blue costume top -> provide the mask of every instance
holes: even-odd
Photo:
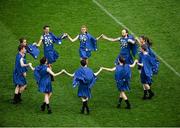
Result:
[[[148,52],[151,57],[152,57],[153,65],[152,69],[153,73],[153,74],[157,74],[159,70],[159,66],[160,64],[159,60],[158,60],[156,55],[150,46],[148,46]]]
[[[22,74],[26,72],[27,72],[27,68],[26,67],[22,67],[20,63],[21,58],[22,58],[24,63],[26,64],[26,61],[24,57],[19,53],[16,55],[15,67],[13,73],[13,84],[14,82],[15,86],[20,85],[18,86],[23,86],[27,84],[25,83],[27,83],[24,75]]]
[[[145,55],[142,53],[141,56],[141,61],[143,64],[142,70],[144,74],[145,72],[145,75],[150,76],[152,76],[153,72],[152,73],[152,68],[153,64],[151,56],[149,54]]]
[[[92,36],[88,33],[84,34],[80,34],[79,36],[80,44],[79,53],[81,58],[89,58],[91,55],[91,51],[96,51],[97,49],[97,40]]]
[[[40,65],[36,67],[35,66],[34,75],[34,76],[39,88],[39,91],[43,93],[48,93],[52,92],[51,78],[49,73],[47,71],[48,66],[46,65]]]
[[[130,39],[134,41],[134,37],[132,35],[128,35],[127,38],[123,37],[121,37],[119,41],[120,41],[120,45],[121,49],[119,54],[117,58],[116,59],[115,63],[117,66],[118,62],[118,59],[121,55],[124,59],[125,58],[126,65],[127,64],[132,64],[133,62],[133,61],[132,55],[133,55],[134,56],[136,55],[138,46],[137,46],[136,42],[135,44],[133,44],[127,41]],[[132,54],[131,56],[131,52]]]
[[[76,87],[78,84],[78,96],[81,97],[86,97],[90,98],[91,96],[91,89],[93,85],[94,85],[96,81],[96,77],[91,69],[87,67],[81,67],[75,72],[73,80],[73,87]]]
[[[153,58],[148,54],[144,54],[141,52],[139,56],[140,56],[139,62],[142,63],[143,63],[143,65],[141,69],[141,83],[144,84],[149,84],[149,86],[152,82],[153,69],[152,71],[154,64]]]
[[[49,32],[49,34],[43,34],[43,38],[42,41],[44,45],[44,56],[48,59],[48,63],[52,64],[54,62],[58,59],[59,55],[57,51],[54,50],[53,42],[54,43],[61,44],[61,38],[56,37],[53,33]]]
[[[153,74],[157,74],[159,70],[159,64],[160,64],[159,60],[158,60],[156,55],[149,45],[147,44],[143,44],[146,45],[148,54],[151,56],[151,60],[153,65],[152,66],[152,70]],[[142,57],[141,57],[143,53],[140,51],[139,54],[139,60],[140,64],[142,61]],[[138,69],[141,69],[140,65],[139,67],[138,65]]]
[[[130,65],[128,64],[124,64],[126,65],[116,65],[115,76],[115,78],[118,90],[121,91],[125,91],[130,89],[130,84],[131,72]]]

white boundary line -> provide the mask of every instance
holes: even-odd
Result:
[[[128,27],[121,22],[108,11],[108,10],[95,0],[92,0],[93,4],[94,3],[103,11],[110,17],[118,24],[129,31],[129,32],[135,36],[137,35],[131,31]],[[172,71],[179,77],[180,77],[180,73],[178,72],[169,64],[161,57],[157,54],[156,54],[161,61]]]

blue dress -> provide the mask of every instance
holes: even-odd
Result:
[[[135,56],[137,52],[137,48],[138,48],[136,44],[132,44],[128,42],[128,39],[134,40],[134,37],[132,35],[128,35],[128,36],[127,38],[123,37],[121,37],[119,41],[120,41],[120,45],[121,49],[119,54],[115,61],[115,64],[118,65],[118,60],[121,55],[124,59],[125,58],[126,65],[127,64],[133,64],[133,59],[132,55]]]
[[[144,44],[147,45],[147,51],[148,53],[151,57],[152,65],[153,63],[152,70],[153,74],[157,74],[159,70],[159,66],[160,64],[159,60],[158,60],[156,55],[149,45],[148,44]],[[140,51],[139,54],[139,61],[141,64],[142,60],[141,58],[143,57],[141,57],[143,53]],[[138,69],[141,70],[141,66],[138,66]]]
[[[89,58],[91,55],[91,51],[96,51],[97,49],[97,40],[88,33],[84,34],[80,34],[79,37],[80,43],[79,54],[81,58]]]
[[[25,67],[21,67],[20,61],[22,57],[23,59],[23,61],[26,65],[26,61],[24,57],[19,53],[16,55],[15,67],[13,73],[13,82],[15,86],[19,85],[17,86],[23,86],[27,84],[25,76],[23,75],[26,71],[27,73],[27,68]]]
[[[81,97],[86,97],[91,98],[91,89],[93,85],[94,85],[96,81],[96,77],[91,69],[87,67],[80,67],[75,73],[73,80],[73,87],[79,86],[78,87],[78,96]]]
[[[57,60],[59,56],[58,52],[54,49],[53,43],[61,44],[61,39],[56,37],[53,33],[48,33],[50,34],[45,35],[47,34],[43,34],[43,38],[42,41],[44,45],[44,56],[48,59],[48,63],[51,64],[55,62],[57,61],[55,60]]]
[[[126,91],[130,90],[130,84],[131,72],[130,65],[128,64],[123,65],[125,66],[121,65],[116,65],[115,76],[116,83],[118,91]]]
[[[153,73],[154,74],[158,74],[160,64],[159,60],[158,60],[156,55],[153,50],[152,50],[150,46],[148,48],[148,52],[151,57],[152,57],[153,65],[152,69]]]
[[[145,55],[144,55],[142,52],[140,56],[141,58],[141,63],[143,63],[143,67],[141,69],[141,74],[140,75],[141,79],[141,83],[143,84],[147,84],[151,85],[152,83],[152,77],[153,73],[152,69],[153,65],[153,61],[151,56],[149,54]]]
[[[51,78],[49,73],[47,71],[48,66],[46,65],[40,65],[36,67],[35,66],[34,75],[35,79],[38,85],[39,91],[43,93],[48,93],[52,92]]]

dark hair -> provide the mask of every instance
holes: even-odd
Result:
[[[45,64],[46,60],[47,61],[46,57],[42,57],[40,60],[40,64],[42,65]]]
[[[24,47],[25,49],[25,46],[21,44],[18,46],[18,51],[21,51]]]
[[[144,44],[140,47],[145,51],[147,51],[147,46],[148,45]]]
[[[86,65],[87,65],[87,63],[86,59],[82,59],[80,62],[83,67]]]
[[[121,62],[124,66],[125,64],[125,57],[124,59],[121,55],[118,59],[120,63]]]
[[[125,29],[126,33],[130,33],[127,31],[129,30],[125,28],[124,31]]]
[[[49,28],[51,26],[46,25],[42,28],[45,29],[48,27]]]
[[[19,43],[22,44],[24,40],[25,40],[27,39],[23,37],[19,39]]]
[[[146,43],[150,46],[152,46],[152,42],[147,36],[145,39]]]
[[[149,45],[147,46],[152,46],[152,41],[147,37],[143,35],[139,37],[141,38]]]
[[[141,39],[145,40],[145,36],[143,35],[141,35],[140,38],[143,38]]]

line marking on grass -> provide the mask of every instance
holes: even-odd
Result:
[[[110,17],[118,24],[122,27],[128,30],[132,35],[136,36],[137,35],[124,24],[121,22],[114,16],[103,6],[98,2],[96,0],[92,0],[93,4],[94,3],[103,11]],[[180,77],[180,73],[178,72],[169,64],[161,57],[156,53],[157,57],[172,71],[179,77]]]

